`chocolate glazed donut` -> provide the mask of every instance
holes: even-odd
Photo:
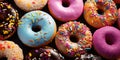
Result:
[[[12,36],[16,30],[17,24],[19,17],[18,19],[18,14],[16,10],[14,8],[13,9],[11,5],[5,2],[0,2],[0,39],[3,40],[8,38]]]
[[[60,54],[57,52],[57,50],[47,46],[37,49],[33,50],[31,50],[28,54],[25,59],[28,60],[64,60],[64,57]]]

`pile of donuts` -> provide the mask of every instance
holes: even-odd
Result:
[[[4,60],[5,58],[8,60],[119,60],[120,58],[120,10],[119,8],[120,4],[120,0],[10,0],[0,0],[0,60]],[[24,48],[28,48],[27,50]]]

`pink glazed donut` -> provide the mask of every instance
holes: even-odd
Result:
[[[83,0],[49,0],[48,2],[48,6],[49,10],[53,17],[60,21],[65,22],[72,20],[77,20],[75,19],[79,18],[83,11]],[[53,2],[54,2],[54,3],[53,4]]]
[[[93,45],[98,54],[109,60],[111,59],[112,60],[116,59],[120,57],[120,31],[114,27],[108,26],[101,28],[95,31],[95,33],[93,35]]]

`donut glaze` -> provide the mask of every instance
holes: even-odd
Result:
[[[66,22],[72,20],[77,20],[75,19],[79,18],[83,11],[83,0],[48,0],[48,6],[49,10],[53,17],[60,21]],[[61,4],[65,4],[70,6],[66,7],[65,7]],[[53,4],[53,2],[54,2],[54,3]]]
[[[116,20],[117,20],[118,16],[117,8],[116,7],[115,3],[111,0],[88,0],[85,2],[84,11],[84,17],[88,24],[94,27],[95,28],[101,28],[101,27],[113,25]],[[99,13],[99,12],[100,9],[100,12],[103,12],[101,13]]]
[[[18,22],[18,18],[19,19],[17,11],[9,4],[5,2],[0,2],[0,40],[4,40],[12,36],[16,30]]]
[[[120,31],[114,27],[108,26],[101,28],[95,31],[95,33],[93,35],[93,45],[98,54],[104,57],[105,58],[113,60],[119,57],[120,57]]]
[[[26,55],[26,60],[64,60],[64,58],[61,54],[57,52],[57,50],[47,46],[43,47],[38,49],[32,50],[27,54],[29,55]]]
[[[87,26],[83,24],[78,22],[74,22],[70,21],[71,22],[68,22],[60,26],[56,35],[55,40],[56,45],[58,49],[59,50],[65,55],[69,57],[74,57],[81,56],[81,55],[86,53],[86,51],[91,49],[92,45],[92,34]],[[77,42],[72,42],[70,39],[71,36],[73,36],[77,38],[77,40],[76,38]]]
[[[8,59],[6,60],[23,60],[24,56],[23,58],[23,51],[22,50],[18,45],[11,41],[0,41],[0,58],[5,57]]]
[[[118,10],[118,23],[117,21],[118,25],[119,30],[120,28],[120,7]]]
[[[54,37],[56,33],[56,24],[52,17],[48,14],[42,11],[32,11],[27,13],[20,19],[21,21],[20,20],[18,28],[17,32],[20,39],[25,45],[32,47],[37,47],[41,46],[46,45],[51,42]],[[37,28],[35,29],[41,28],[37,31],[33,30],[32,28]]]
[[[14,0],[14,1],[18,7],[27,12],[30,11],[36,10],[40,10],[46,5],[48,0]]]

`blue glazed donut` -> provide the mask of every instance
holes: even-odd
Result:
[[[56,33],[56,24],[53,18],[48,14],[44,12],[40,11],[33,11],[26,13],[21,19],[19,23],[18,29],[17,34],[18,32],[18,36],[23,43],[28,46],[33,47],[38,47],[49,44],[53,39]]]

